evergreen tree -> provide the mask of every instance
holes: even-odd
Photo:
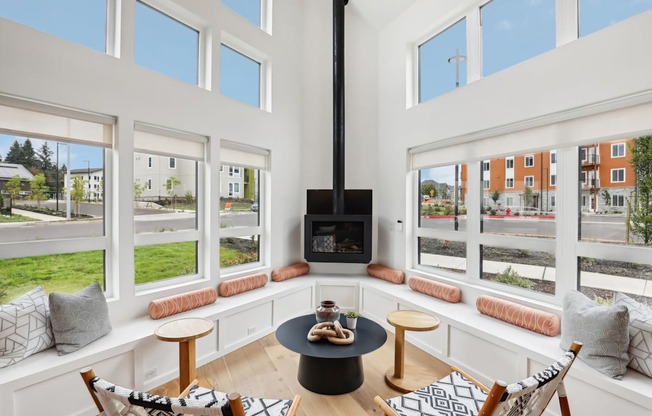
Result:
[[[37,160],[36,155],[31,141],[28,137],[23,144],[21,148],[21,164],[31,171],[39,168],[39,164]]]
[[[13,144],[11,146],[6,156],[5,160],[7,163],[20,164],[22,160],[22,148],[18,140],[15,140]]]
[[[630,148],[632,156],[630,162],[634,170],[635,175],[636,187],[635,201],[630,219],[631,227],[632,232],[642,238],[646,246],[652,242],[652,135],[639,137],[634,139],[634,145]]]
[[[39,166],[42,172],[46,172],[50,171],[53,167],[52,159],[51,159],[54,152],[49,148],[47,140],[41,146],[38,151],[37,156],[38,156]]]

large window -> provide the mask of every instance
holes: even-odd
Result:
[[[222,0],[222,3],[235,12],[251,23],[258,27],[261,27],[261,0]]]
[[[419,63],[419,102],[427,101],[466,84],[466,20],[462,19],[436,36],[422,44],[418,47]]]
[[[579,35],[584,36],[643,12],[652,9],[652,2],[644,0],[634,0],[630,1],[616,0],[579,0]]]
[[[555,48],[555,0],[526,1],[520,0],[494,0],[481,7],[482,37],[482,57],[483,75],[487,76]]]
[[[107,5],[106,0],[67,0],[63,1],[41,0],[19,0],[13,1],[5,0],[0,2],[0,16],[93,49],[103,52],[105,51],[106,37]]]
[[[188,83],[198,85],[198,64],[199,32],[185,24],[138,0],[136,4],[135,29],[135,44],[134,59],[137,64]]]
[[[226,45],[222,44],[220,50],[220,93],[225,96],[255,107],[261,107],[261,64],[253,59],[245,55]]]
[[[262,254],[263,231],[264,205],[265,183],[268,154],[266,150],[244,146],[235,143],[223,141],[221,151],[222,166],[228,165],[229,169],[220,169],[220,268],[234,271],[259,265],[264,261]],[[231,173],[238,171],[237,177]]]
[[[78,115],[86,119],[70,118],[71,112],[34,104],[38,112],[4,105],[0,102],[0,217],[0,282],[0,304],[32,289],[36,285],[44,285],[47,291],[74,292],[97,280],[105,289],[105,251],[109,249],[106,234],[109,222],[105,216],[105,202],[110,189],[109,175],[104,175],[110,153],[108,148],[112,142],[112,118],[92,115]]]
[[[652,135],[634,136],[605,130],[604,125],[596,126],[592,117],[569,120],[577,131],[592,131],[618,140],[593,142],[587,137],[564,137],[569,143],[556,149],[529,149],[527,143],[515,140],[513,133],[480,143],[470,142],[467,149],[457,144],[454,148],[411,150],[411,163],[419,200],[413,240],[415,269],[436,276],[451,278],[539,301],[561,304],[565,293],[576,288],[599,302],[610,302],[616,292],[622,292],[648,305],[652,304],[652,296],[647,288],[652,268],[652,173]],[[429,183],[433,169],[443,169],[439,177],[446,177],[444,168],[428,168],[467,151],[485,155],[491,150],[518,155],[461,163],[463,199],[469,205],[464,215],[465,233],[455,232],[450,225],[432,228],[431,215],[425,216],[423,210],[431,201]],[[537,137],[537,144],[551,139],[551,126],[528,130],[528,137]],[[611,125],[629,120],[619,112],[598,114]],[[525,160],[527,156],[533,158],[534,170],[519,163],[511,170],[509,159]],[[505,174],[510,170],[514,173],[514,188],[501,188]],[[498,187],[486,190],[487,179]]]
[[[162,285],[168,279],[174,278],[188,280],[202,275],[200,250],[202,242],[199,232],[199,225],[202,220],[199,210],[202,195],[200,194],[203,171],[204,145],[206,138],[182,132],[178,132],[151,126],[137,124],[135,128],[134,141],[134,181],[133,185],[134,203],[134,242],[135,284]],[[155,174],[148,167],[150,159],[157,168]]]

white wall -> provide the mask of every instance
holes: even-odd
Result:
[[[434,34],[434,28],[446,28],[442,21],[461,17],[467,9],[460,5],[456,16],[443,15],[435,2],[420,0],[380,32],[379,75],[379,182],[383,185],[378,189],[376,208],[379,226],[379,260],[397,268],[406,268],[406,232],[400,233],[390,227],[399,219],[410,219],[413,215],[406,211],[406,175],[407,152],[409,148],[477,132],[595,103],[652,90],[652,54],[649,46],[641,42],[652,35],[652,12],[645,13],[563,46],[420,105],[406,108],[406,91],[410,72],[408,68],[412,52],[417,43]],[[466,155],[454,154],[450,157],[462,161]]]

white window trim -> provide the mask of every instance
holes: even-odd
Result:
[[[171,169],[175,169],[176,171],[177,165],[177,158],[175,157],[169,157],[168,160],[168,168]],[[175,166],[170,166],[173,165]]]
[[[506,170],[513,170],[514,168],[514,157],[512,156],[505,158],[505,164]],[[511,161],[511,168],[509,165]]]
[[[551,174],[549,180],[550,186],[555,186],[556,188],[557,176],[556,174]]]
[[[624,168],[612,168],[610,172],[610,177],[611,183],[622,183],[626,182],[626,169]],[[614,181],[614,172],[618,172],[616,171],[622,171],[623,175],[623,179],[622,181],[618,180]]]
[[[529,176],[524,176],[524,186],[530,187],[530,188],[534,187],[534,176],[532,175],[527,175]],[[528,181],[532,182],[530,183],[532,184],[528,184]]]
[[[534,155],[532,154],[528,155],[525,155],[524,158],[524,167],[526,168],[530,168],[535,166],[535,164]],[[531,164],[528,165],[528,160],[531,160]]]
[[[514,188],[514,178],[506,178],[505,183],[505,188],[511,189]],[[511,186],[509,185],[509,181],[511,181]]]
[[[611,146],[611,158],[614,159],[618,158],[622,158],[626,157],[627,152],[626,151],[626,144],[624,143],[612,143]],[[614,149],[616,148],[620,148],[621,146],[623,150],[623,154],[614,156]]]

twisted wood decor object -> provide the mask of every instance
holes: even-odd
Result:
[[[330,342],[337,345],[347,345],[354,342],[354,336],[353,332],[347,329],[343,328],[339,321],[329,322],[318,323],[313,326],[307,335],[307,339],[312,342],[316,342],[325,337]]]

